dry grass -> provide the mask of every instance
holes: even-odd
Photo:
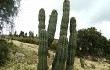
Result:
[[[22,51],[19,52],[18,50],[18,53],[21,53],[25,55],[24,57],[16,57],[14,53],[10,53],[11,56],[10,61],[9,60],[5,66],[0,68],[0,70],[37,70],[38,55],[38,45],[26,43],[24,43],[17,41],[13,40],[12,42],[18,47],[16,48],[20,48],[18,49]],[[109,70],[110,70],[110,64],[109,64],[102,62],[92,62],[94,61],[85,60],[85,63],[86,65],[85,69],[82,68],[80,62],[79,58],[75,58],[75,66],[74,64],[75,70]],[[55,54],[54,52],[49,50],[49,53],[50,57],[48,57],[48,62],[49,70],[51,70],[51,66],[53,58],[54,58]],[[93,69],[92,65],[93,66],[95,66],[95,69]]]

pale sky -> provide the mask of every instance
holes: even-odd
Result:
[[[110,27],[109,28],[110,24],[110,10],[109,6],[110,0],[70,0],[70,18],[73,17],[75,17],[77,21],[77,29],[79,29],[91,27],[96,27],[98,30],[99,32],[101,29],[102,34],[109,39],[110,39],[110,31],[109,33]],[[46,27],[48,27],[49,15],[50,15],[52,10],[55,9],[57,10],[58,14],[58,18],[57,27],[56,31],[55,38],[59,38],[60,27],[62,15],[62,11],[63,3],[64,0],[21,0],[21,11],[19,13],[19,17],[16,18],[15,23],[15,30],[17,30],[18,34],[21,30],[25,32],[34,31],[35,34],[38,33],[38,13],[40,8],[44,8],[45,9],[46,17]]]

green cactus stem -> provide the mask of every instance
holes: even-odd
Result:
[[[51,45],[54,39],[54,37],[56,29],[57,20],[57,16],[58,14],[56,10],[54,10],[56,9],[52,10],[52,12],[50,16],[48,28],[47,30],[48,34],[48,47]]]
[[[39,44],[38,55],[38,63],[37,70],[48,70],[47,67],[47,61],[48,47],[48,39],[46,30],[42,29],[40,32],[39,40]]]
[[[68,56],[66,66],[66,70],[73,70],[74,68],[74,63],[75,53],[77,45],[77,37],[76,24],[76,20],[73,16],[70,20],[70,34],[69,39],[68,52]]]
[[[52,70],[64,70],[65,68],[65,63],[67,58],[68,48],[68,40],[66,36],[64,35],[60,37],[59,40],[56,53],[52,66]]]
[[[60,36],[65,35],[67,36],[68,25],[69,21],[69,14],[70,8],[70,4],[69,0],[64,0],[63,7],[63,14],[61,22],[60,31]]]
[[[40,35],[40,31],[43,29],[45,29],[45,11],[42,7],[39,11],[38,19],[39,23],[38,27],[39,29],[39,31],[38,31]]]

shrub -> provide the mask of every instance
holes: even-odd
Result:
[[[58,40],[56,40],[58,39],[54,40],[49,48],[51,50],[56,50],[58,44]]]
[[[17,39],[17,37],[13,40],[17,40],[25,43],[29,43],[38,45],[39,41],[38,43],[38,38],[31,38],[27,37],[27,38],[18,37]]]
[[[110,60],[110,54],[109,54],[104,57],[108,60]]]
[[[5,64],[8,59],[8,52],[9,54],[8,44],[5,40],[1,39],[0,40],[0,66],[4,64]]]

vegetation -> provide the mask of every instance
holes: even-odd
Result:
[[[8,58],[9,53],[9,49],[8,46],[9,46],[7,42],[5,40],[1,39],[0,40],[0,66],[5,64],[9,57]]]
[[[66,67],[67,65],[66,70],[71,70],[75,67],[73,67],[74,64],[75,54],[77,46],[77,37],[76,24],[76,20],[73,16],[70,20],[70,32],[69,41],[68,48],[69,52],[68,50],[68,56],[66,65]]]
[[[78,32],[78,36],[77,34],[78,38],[78,42],[77,40],[78,45],[77,50],[77,55],[82,56],[88,56],[89,55],[96,56],[100,57],[106,55],[106,54],[110,54],[107,49],[109,49],[110,45],[108,47],[108,43],[107,45],[108,41],[101,33],[100,31],[99,33],[95,27],[91,27],[91,28],[84,29],[80,29]]]
[[[67,58],[68,46],[68,40],[66,36],[64,35],[65,36],[61,36],[59,39],[58,45],[56,53],[52,66],[52,70],[64,70],[65,68],[65,63]]]
[[[48,34],[48,47],[50,47],[54,39],[54,37],[56,29],[57,20],[57,16],[58,14],[56,10],[52,10],[52,12],[50,16],[48,28],[47,30]]]
[[[9,40],[9,42],[7,39],[6,42],[10,45],[7,46],[9,50],[8,57],[9,55],[9,60],[7,60],[5,64],[3,65],[5,66],[0,66],[0,70],[36,70],[37,69],[36,66],[37,58],[38,58],[36,54],[37,54],[37,50],[35,49],[38,49],[38,46],[34,44],[23,43],[18,41],[12,40],[13,41]]]
[[[56,52],[56,54],[52,64],[52,70],[65,70],[66,67],[66,70],[70,70],[74,69],[73,65],[74,65],[75,49],[76,51],[77,43],[77,36],[76,25],[76,21],[74,17],[71,18],[70,23],[70,35],[69,44],[68,46],[67,31],[68,27],[69,17],[70,4],[69,0],[64,0],[63,7],[63,13],[62,20],[60,28],[60,36],[57,47]],[[54,24],[56,27],[57,17],[57,11],[55,10],[52,11],[52,15],[50,17],[49,24],[48,28],[47,35],[43,34],[45,35],[44,37],[42,34],[44,33],[40,34],[40,32],[44,29],[46,28],[42,28],[45,26],[45,22],[44,18],[45,18],[44,14],[44,10],[42,7],[39,12],[39,19],[40,17],[39,22],[39,42],[40,47],[39,48],[39,52],[43,51],[42,52],[42,57],[41,59],[41,56],[40,56],[39,57],[38,61],[39,59],[40,63],[38,63],[38,67],[36,67],[40,70],[48,70],[45,68],[47,67],[43,67],[43,63],[47,63],[46,59],[47,60],[46,56],[47,58],[47,54],[45,53],[44,55],[43,52],[46,51],[42,49],[45,49],[41,47],[44,47],[46,46],[46,41],[48,41],[48,46],[50,46],[52,44],[56,28],[55,26],[53,29]],[[48,35],[48,40],[45,39],[45,37],[46,36]],[[66,62],[67,60],[67,64],[65,67]],[[43,37],[41,38],[40,38],[41,36]],[[41,41],[40,40],[40,39],[43,40]],[[43,42],[44,40],[44,43],[41,43]],[[44,57],[45,54],[45,59]],[[42,12],[42,16],[41,14]],[[40,53],[39,55],[40,55],[41,55]],[[40,65],[41,63],[41,67]],[[46,64],[44,65],[46,66]]]
[[[47,67],[47,61],[48,47],[48,40],[47,33],[43,28],[40,32],[39,37],[39,43],[40,41],[39,45],[38,56],[38,60],[39,58],[38,63],[37,70],[48,70]]]
[[[40,35],[40,30],[45,29],[45,11],[42,7],[39,11],[38,19],[39,23],[38,27],[39,29],[39,31],[38,31]]]
[[[10,54],[10,58],[9,59],[4,66],[0,67],[0,70],[37,70],[37,67],[36,66],[38,62],[38,50],[39,46],[34,44],[24,43],[20,42],[16,40],[12,40],[12,42],[8,41],[12,44],[9,44],[13,46],[9,47],[10,51],[11,50],[9,54]],[[105,70],[109,70],[110,68],[110,64],[107,64],[109,63],[98,61],[100,62],[95,62],[90,60],[84,59],[86,65],[88,65],[89,67],[86,66],[85,69],[88,70],[93,70],[92,66],[93,65],[95,65],[95,69],[94,70],[101,70],[101,69]],[[49,56],[47,60],[48,64],[48,70],[51,70],[51,64],[53,60],[55,52],[54,52],[50,50],[49,49],[50,57]],[[75,69],[73,70],[79,70],[77,69],[81,70],[85,70],[81,67],[80,63],[80,59],[76,57],[75,56],[75,61],[74,66],[75,64]],[[20,57],[15,54],[20,53],[26,55],[22,57]],[[21,45],[22,43],[22,47]]]
[[[69,14],[70,8],[70,4],[69,0],[64,0],[63,5],[63,14],[61,22],[60,31],[60,36],[65,35],[67,36],[67,32],[69,20]]]
[[[4,65],[5,63],[9,64],[5,70],[8,70],[8,66],[9,67],[13,65],[8,63],[10,63],[13,62],[15,66],[14,70],[31,70],[27,66],[32,64],[36,65],[34,66],[36,67],[31,69],[43,70],[48,70],[48,68],[54,70],[71,70],[76,69],[74,64],[76,55],[81,58],[79,60],[81,64],[80,66],[84,69],[87,68],[97,69],[95,68],[98,67],[92,64],[90,65],[91,67],[83,60],[83,57],[86,58],[86,56],[91,56],[88,58],[95,57],[101,58],[103,57],[107,59],[106,62],[110,63],[108,60],[110,60],[110,40],[107,40],[106,37],[103,36],[101,32],[97,31],[98,30],[94,27],[89,28],[85,29],[84,28],[77,31],[76,28],[76,21],[75,17],[71,17],[70,22],[70,26],[69,28],[70,32],[69,41],[68,43],[67,33],[68,35],[67,31],[69,22],[69,18],[70,4],[69,0],[64,0],[63,7],[63,14],[60,27],[60,35],[58,40],[55,40],[54,37],[56,29],[57,19],[58,14],[56,10],[54,9],[51,14],[49,19],[49,23],[47,31],[45,29],[45,11],[42,7],[39,11],[38,17],[39,25],[38,24],[39,32],[39,37],[36,36],[35,38],[34,33],[35,32],[29,31],[29,36],[24,32],[22,30],[18,36],[16,31],[14,34],[10,33],[10,35],[6,39],[4,35],[4,38],[5,40],[1,39],[0,42],[0,65]],[[50,55],[48,54],[53,51],[51,51],[47,49],[55,50],[55,57],[54,55],[50,58],[49,56],[51,56],[52,52]],[[15,40],[21,41],[18,47],[18,42],[16,43],[13,42],[13,40]],[[30,43],[34,44],[34,48],[31,44],[31,46],[26,44],[26,43]],[[8,38],[9,37],[11,39],[13,39],[10,44],[10,40],[6,41]],[[22,66],[24,66],[24,68],[19,66],[23,64],[21,63],[26,63]],[[35,44],[39,44],[39,48],[35,46]],[[47,63],[51,60],[51,64]],[[6,2],[2,0],[1,3]],[[3,68],[1,67],[0,67],[0,70]],[[10,15],[11,14],[8,14],[12,17],[14,17]],[[9,18],[11,17],[7,17],[5,18]],[[1,9],[0,12],[2,12]],[[16,45],[16,46],[14,45],[15,43]],[[7,57],[10,56],[10,58]],[[36,66],[37,63],[37,68]],[[52,67],[49,66],[51,65]],[[1,20],[1,16],[0,18]],[[96,60],[98,60],[97,58]],[[1,25],[2,27],[2,24]],[[25,43],[22,43],[23,42]]]
[[[11,32],[14,26],[13,18],[16,16],[17,16],[19,9],[20,5],[20,1],[22,0],[0,0],[0,33],[1,31],[5,25],[5,24],[9,25],[9,26],[11,30]]]

